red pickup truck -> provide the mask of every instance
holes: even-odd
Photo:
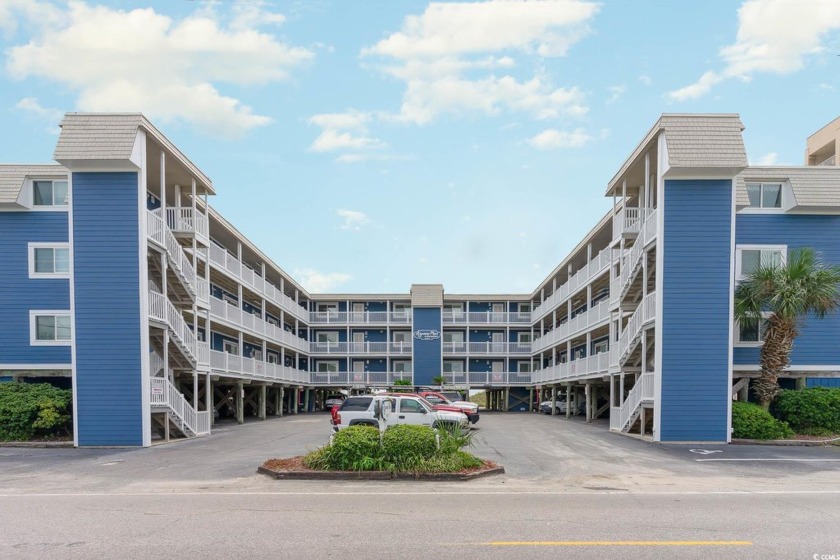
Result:
[[[429,402],[432,406],[445,406],[455,408],[466,414],[471,423],[476,424],[479,419],[479,406],[474,403],[466,401],[452,401],[448,399],[441,393],[432,391],[421,391],[418,394]]]

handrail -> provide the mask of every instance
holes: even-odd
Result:
[[[576,293],[578,289],[585,285],[591,280],[602,274],[612,264],[612,252],[610,248],[605,248],[594,258],[574,274],[552,294],[544,301],[536,305],[531,313],[531,318],[532,322],[541,319],[558,305]]]
[[[541,351],[550,346],[558,343],[575,336],[581,332],[610,318],[610,306],[609,301],[603,300],[587,311],[558,326],[540,337],[535,339],[533,343],[533,352]]]
[[[640,332],[647,323],[654,319],[656,310],[656,293],[652,292],[647,295],[636,309],[621,334],[619,340],[619,346],[620,350],[619,363],[623,363],[629,355]]]
[[[618,430],[623,431],[629,427],[628,425],[631,419],[643,400],[651,400],[654,396],[654,374],[650,371],[640,376],[636,384],[629,392],[626,398],[619,409]],[[611,429],[614,429],[613,424],[611,417]]]
[[[152,377],[150,381],[151,394],[150,399],[151,405],[157,407],[167,407],[176,418],[179,424],[194,435],[205,435],[210,433],[210,411],[196,411],[185,398],[169,380],[163,377]]]

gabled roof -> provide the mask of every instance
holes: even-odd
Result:
[[[214,193],[211,180],[196,166],[170,141],[140,113],[72,113],[66,113],[60,125],[61,131],[54,155],[55,161],[126,161],[131,158],[138,130],[142,129],[158,144],[178,161],[196,180],[200,184],[206,187],[210,193]]]
[[[834,167],[806,166],[808,167],[749,167],[736,176],[736,204],[738,208],[750,206],[745,184],[749,182],[770,181],[785,182],[789,183],[795,200],[788,206],[792,209],[799,208],[840,208],[840,168]]]
[[[68,170],[62,166],[57,164],[0,164],[0,204],[12,204],[16,202],[25,179],[28,177],[35,177],[48,179],[55,178],[65,178],[68,174]]]

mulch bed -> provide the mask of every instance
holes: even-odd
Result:
[[[492,461],[485,460],[482,466],[465,469],[451,473],[393,473],[386,471],[320,471],[307,468],[303,462],[304,455],[288,458],[278,458],[266,460],[257,470],[258,473],[265,474],[276,479],[321,480],[423,480],[446,481],[464,481],[491,475],[504,473],[505,468]]]

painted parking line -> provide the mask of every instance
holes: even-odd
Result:
[[[486,546],[511,547],[536,547],[540,546],[551,547],[610,547],[614,546],[645,547],[665,546],[669,547],[710,546],[751,546],[754,544],[750,541],[498,541],[494,542],[482,543]]]
[[[708,458],[706,459],[695,459],[696,462],[707,462],[738,461],[765,462],[840,462],[840,459],[828,458]]]

